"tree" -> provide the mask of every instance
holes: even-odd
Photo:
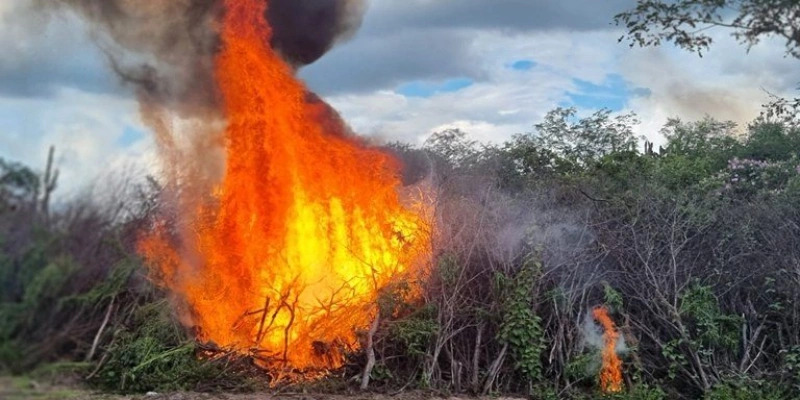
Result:
[[[575,163],[560,156],[551,150],[540,146],[538,137],[530,134],[524,134],[522,135],[516,135],[509,141],[504,144],[503,149],[512,161],[515,172],[523,176],[529,176],[540,180],[544,177],[561,174],[565,174],[576,172],[578,168]]]
[[[787,54],[800,59],[800,2],[794,0],[638,0],[635,8],[615,16],[616,25],[624,25],[628,32],[620,40],[628,39],[631,45],[649,46],[658,45],[663,41],[671,42],[682,48],[699,53],[709,48],[713,40],[707,32],[713,27],[730,28],[734,37],[749,48],[757,44],[765,37],[776,36],[785,40]]]
[[[616,25],[624,25],[627,31],[619,40],[628,40],[631,46],[656,46],[666,41],[702,56],[703,51],[709,49],[714,39],[707,33],[713,28],[723,28],[732,30],[731,35],[749,49],[767,37],[778,37],[785,41],[787,55],[800,59],[800,1],[794,0],[637,0],[637,6],[631,10],[615,15]],[[784,123],[795,123],[800,115],[800,98],[787,99],[772,95],[772,99],[765,107],[764,115],[769,118],[777,117],[782,119]]]
[[[800,148],[800,128],[785,125],[780,123],[772,122],[759,122],[749,125],[748,134],[745,140],[746,147],[740,152],[739,156],[743,158],[747,158],[765,161],[779,161],[788,160],[797,156],[797,153]]]
[[[717,121],[707,116],[703,120],[686,123],[677,118],[669,119],[666,125],[662,128],[661,133],[667,140],[666,152],[673,154],[695,156],[705,156],[710,153],[723,156],[725,163],[738,143],[734,137],[734,131],[737,125],[730,121]]]
[[[18,163],[10,162],[0,159],[0,214],[7,210],[13,210],[25,203],[33,200],[34,194],[39,185],[39,176],[30,169]]]
[[[433,133],[424,143],[423,148],[441,157],[456,166],[461,166],[476,155],[479,149],[478,142],[469,138],[467,133],[457,128],[449,128],[444,130]]]
[[[550,150],[558,155],[582,165],[586,165],[612,152],[631,150],[638,144],[631,127],[638,123],[634,114],[628,114],[617,116],[612,118],[610,110],[605,109],[598,111],[586,118],[577,119],[575,108],[558,108],[547,113],[543,121],[534,126],[537,134],[533,139],[533,143],[540,148]]]

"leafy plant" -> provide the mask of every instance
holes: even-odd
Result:
[[[541,378],[541,353],[544,348],[544,333],[541,323],[541,318],[533,312],[531,291],[542,265],[537,261],[529,260],[515,276],[509,277],[498,275],[497,279],[502,295],[502,319],[498,333],[498,340],[508,345],[515,362],[515,368],[531,383]]]
[[[252,384],[247,375],[237,368],[236,362],[241,360],[224,358],[213,360],[204,360],[199,357],[199,350],[194,340],[188,337],[183,329],[172,316],[169,304],[165,299],[157,302],[146,304],[136,311],[128,327],[123,327],[114,333],[114,340],[107,350],[107,358],[90,381],[94,385],[105,390],[129,393],[150,391],[199,390],[232,389],[245,390],[251,388]]]
[[[716,385],[710,392],[705,395],[704,400],[791,400],[797,398],[784,389],[774,384],[753,380],[744,380],[740,381],[727,382]]]
[[[741,322],[741,318],[737,316],[724,314],[720,309],[718,301],[711,287],[697,284],[686,290],[681,299],[679,310],[680,314],[693,320],[695,324],[695,334],[700,346],[708,347],[719,346],[731,349],[735,349],[739,342],[739,335],[738,328]]]

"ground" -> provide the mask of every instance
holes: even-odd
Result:
[[[160,393],[152,393],[136,395],[117,395],[95,392],[81,388],[77,385],[41,383],[26,377],[0,377],[0,399],[5,400],[218,400],[361,400],[423,400],[433,398],[432,394],[413,391],[394,396],[379,394],[340,395],[323,394],[265,393],[233,394],[216,394],[181,392],[164,394]],[[508,398],[495,398],[492,400],[519,400]],[[455,396],[445,400],[461,400]]]

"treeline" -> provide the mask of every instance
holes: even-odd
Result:
[[[579,119],[574,109],[556,109],[530,132],[499,146],[483,146],[468,140],[466,134],[455,129],[434,135],[422,151],[433,156],[442,237],[437,246],[438,263],[427,285],[425,311],[386,330],[386,341],[397,347],[397,338],[414,338],[403,351],[390,346],[387,377],[413,376],[426,385],[448,390],[484,393],[507,391],[566,397],[596,386],[599,352],[586,316],[595,305],[609,306],[625,340],[625,379],[631,398],[796,398],[800,396],[798,308],[800,273],[800,132],[792,121],[771,122],[762,118],[743,128],[708,118],[694,123],[671,119],[661,132],[667,141],[657,149],[651,142],[640,143],[633,133],[634,115],[613,116],[607,110]],[[397,354],[413,354],[416,348],[419,359],[396,361]],[[402,369],[406,365],[419,366],[414,373]],[[403,149],[410,157],[421,150]]]
[[[596,338],[600,333],[587,316],[599,304],[609,308],[623,338],[625,391],[608,398],[792,399],[800,396],[800,270],[800,131],[792,121],[756,120],[746,128],[710,119],[694,122],[671,120],[661,132],[666,140],[659,147],[634,137],[635,116],[601,111],[583,118],[571,109],[555,109],[529,133],[493,147],[470,141],[468,134],[454,129],[437,133],[420,149],[401,144],[388,147],[405,162],[404,181],[433,187],[436,210],[433,266],[418,282],[401,282],[383,291],[377,328],[361,334],[372,337],[374,358],[369,388],[385,392],[424,387],[442,393],[518,393],[541,399],[596,398],[600,354]],[[0,167],[0,355],[0,370],[15,373],[75,371],[93,385],[113,391],[253,389],[269,380],[247,360],[233,355],[203,362],[204,345],[195,343],[173,316],[166,293],[152,287],[134,250],[136,234],[145,228],[159,201],[159,184],[118,185],[115,194],[49,205],[58,175],[49,166],[41,175],[19,164],[1,162]],[[353,354],[347,367],[312,385],[317,389],[355,390],[368,357],[362,352]],[[413,284],[421,288],[408,295]]]

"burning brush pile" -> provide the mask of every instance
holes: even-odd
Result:
[[[294,76],[292,67],[267,42],[272,30],[264,19],[267,3],[254,1],[226,1],[220,29],[221,50],[214,59],[214,76],[221,95],[221,111],[227,125],[222,137],[225,148],[225,174],[201,202],[178,193],[178,224],[186,227],[184,232],[169,231],[176,219],[169,219],[142,242],[141,248],[162,282],[186,305],[188,323],[197,328],[199,340],[250,353],[269,368],[322,369],[341,366],[344,352],[358,346],[353,328],[369,326],[380,288],[411,273],[424,261],[427,241],[423,208],[401,203],[398,167],[392,158],[354,138],[324,103],[314,99]]]
[[[0,159],[0,373],[25,373],[52,362],[77,361],[81,379],[112,392],[239,390],[329,377],[322,385],[391,391],[415,388],[479,395],[514,393],[539,398],[733,398],[723,393],[750,390],[750,398],[799,398],[800,317],[787,311],[799,296],[797,281],[800,199],[796,127],[752,124],[746,142],[709,129],[713,125],[676,123],[663,151],[638,153],[630,116],[613,117],[605,110],[580,119],[573,110],[553,109],[533,131],[499,146],[476,143],[457,128],[433,134],[421,148],[399,145],[376,146],[352,133],[336,112],[297,80],[297,69],[314,61],[358,28],[365,4],[358,0],[34,0],[43,10],[74,13],[86,23],[115,73],[136,90],[141,117],[153,133],[161,168],[156,180],[106,201],[93,198],[52,208],[47,205],[57,180],[52,151],[44,174]],[[696,136],[725,146],[690,149],[680,140]],[[754,166],[744,184],[732,153]],[[588,137],[572,144],[574,132],[585,132]],[[597,150],[575,159],[586,145]],[[757,158],[770,148],[768,161]]]
[[[142,119],[154,133],[161,169],[153,204],[124,229],[137,232],[126,244],[145,260],[148,280],[165,293],[167,300],[134,288],[130,261],[112,292],[87,297],[102,300],[85,307],[103,311],[79,336],[94,335],[73,353],[98,364],[83,376],[113,390],[187,389],[173,385],[183,370],[192,378],[191,389],[237,387],[255,371],[272,385],[324,376],[337,368],[366,388],[371,382],[392,389],[403,379],[430,387],[477,394],[523,390],[519,382],[536,382],[563,374],[543,370],[544,340],[554,336],[537,313],[536,296],[553,283],[543,271],[541,248],[554,248],[554,242],[530,240],[531,227],[568,225],[575,213],[539,212],[559,202],[513,196],[502,186],[493,166],[479,164],[483,157],[448,159],[448,147],[462,148],[457,134],[436,135],[424,149],[376,147],[351,132],[336,112],[296,78],[297,69],[315,60],[358,27],[365,4],[358,0],[62,0],[41,2],[41,7],[73,11],[91,26],[93,35],[117,75],[136,89]],[[603,336],[591,343],[602,363],[591,372],[605,393],[623,391],[622,366],[617,354],[621,337],[606,309],[597,307],[592,314],[598,324],[586,330]],[[570,318],[548,318],[565,324],[554,339],[578,348],[580,334]],[[405,186],[402,177],[415,167],[420,170],[414,185]],[[400,157],[420,163],[401,171]],[[232,371],[235,379],[219,384],[217,377]],[[587,245],[579,240],[568,247],[581,250]],[[585,303],[569,309],[582,313]]]
[[[363,5],[360,1],[228,0],[135,1],[65,0],[59,3],[77,10],[95,24],[100,42],[118,74],[138,88],[142,117],[156,134],[163,169],[164,189],[158,221],[140,238],[139,247],[157,284],[167,288],[184,324],[194,330],[199,341],[213,348],[249,356],[271,371],[322,371],[343,365],[345,354],[360,347],[355,331],[368,328],[375,315],[378,296],[389,283],[414,279],[428,261],[430,250],[429,210],[423,198],[410,196],[400,181],[400,164],[391,156],[353,135],[334,111],[312,93],[294,76],[298,67],[319,57],[336,41],[358,25]]]

